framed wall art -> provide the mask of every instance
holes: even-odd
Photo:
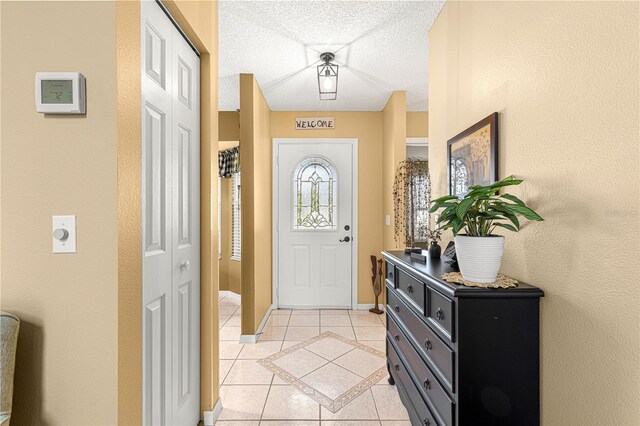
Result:
[[[488,185],[498,180],[498,113],[495,112],[449,140],[448,145],[449,194],[462,197],[469,192],[469,187],[475,185]]]

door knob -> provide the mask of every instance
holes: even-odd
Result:
[[[181,263],[180,267],[181,269],[186,271],[189,270],[190,266],[190,262],[189,261],[185,261]]]
[[[345,236],[347,237],[343,237],[345,238],[343,239],[338,240],[341,242],[348,242],[350,241],[350,237],[349,236]]]

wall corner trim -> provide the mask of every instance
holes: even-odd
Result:
[[[262,333],[263,328],[264,328],[272,310],[276,309],[273,303],[267,310],[259,326],[255,335],[241,335],[240,338],[239,343],[243,344],[253,344],[257,343],[258,335]]]
[[[213,410],[209,411],[203,411],[203,422],[204,426],[213,426],[216,420],[220,414],[223,408],[221,399],[219,398],[216,402],[215,406],[214,406]]]
[[[231,291],[225,290],[219,290],[219,295],[225,298],[227,298],[239,303],[241,303],[241,295],[237,293]]]

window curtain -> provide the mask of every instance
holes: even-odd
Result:
[[[233,174],[240,172],[240,152],[239,147],[235,147],[230,149],[219,152],[218,154],[219,176],[223,178],[231,178]]]

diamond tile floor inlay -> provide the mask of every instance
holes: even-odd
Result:
[[[381,368],[385,369],[385,316],[372,314],[366,310],[299,310],[281,309],[272,311],[256,344],[239,344],[241,303],[237,298],[221,297],[219,301],[220,311],[220,393],[223,407],[215,426],[411,426],[407,412],[400,400],[396,387],[388,384],[386,370],[374,386],[359,386]],[[301,384],[300,388],[264,367],[261,361],[273,357],[273,364],[285,371]],[[334,412],[316,399],[322,393],[328,404],[333,400],[335,410],[342,397],[343,407]],[[316,390],[310,394],[304,391],[311,388]],[[326,331],[334,334],[322,335]]]
[[[258,361],[262,366],[322,405],[334,414],[386,376],[385,354],[364,344],[346,338],[331,331],[327,331]]]

